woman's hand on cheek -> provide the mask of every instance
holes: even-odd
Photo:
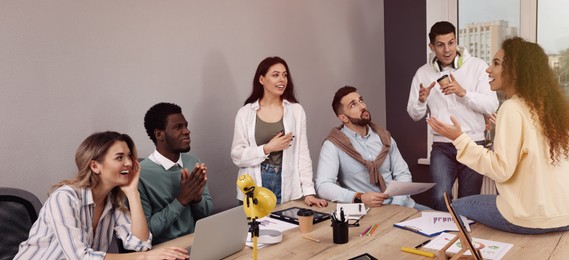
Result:
[[[134,191],[138,191],[138,185],[141,167],[140,168],[140,163],[135,159],[133,159],[133,165],[130,170],[129,173],[129,178],[130,180],[128,184],[120,186],[121,190],[126,193]]]

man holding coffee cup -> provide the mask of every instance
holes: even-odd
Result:
[[[456,32],[455,26],[445,20],[434,24],[431,28],[429,35],[429,47],[431,51],[428,62],[417,70],[412,82],[407,108],[407,112],[413,120],[418,121],[428,115],[427,110],[431,111],[429,115],[450,124],[450,116],[454,115],[463,127],[463,131],[480,145],[484,145],[485,135],[485,124],[484,115],[490,115],[497,110],[499,103],[495,92],[490,89],[488,75],[485,71],[488,66],[482,59],[471,56],[465,48],[457,45]],[[459,186],[458,193],[459,198],[480,193],[483,176],[463,165],[456,160],[456,150],[451,141],[443,136],[433,133],[433,143],[430,158],[430,166],[429,171],[433,182],[438,183],[433,188],[433,209],[447,211],[443,197],[443,192],[451,193],[453,184],[457,178]]]

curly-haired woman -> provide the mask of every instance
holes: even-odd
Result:
[[[503,92],[508,99],[502,105],[496,118],[496,135],[494,141],[494,152],[477,145],[466,135],[462,133],[459,122],[451,116],[454,125],[445,124],[435,118],[427,119],[428,124],[437,132],[452,140],[457,150],[457,160],[477,171],[495,180],[499,195],[479,195],[462,198],[453,202],[453,206],[459,214],[491,227],[508,232],[526,234],[537,234],[569,230],[569,189],[567,185],[569,181],[569,102],[548,62],[548,57],[539,45],[514,37],[503,42],[502,47],[496,54],[489,68],[490,83],[492,90]]]

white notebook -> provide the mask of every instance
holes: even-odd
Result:
[[[348,219],[359,219],[365,215],[369,211],[369,207],[367,209],[363,203],[337,203],[336,212],[336,217],[339,221],[340,219],[340,213],[343,208],[345,218]]]

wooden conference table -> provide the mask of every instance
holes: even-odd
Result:
[[[349,242],[345,244],[334,244],[332,238],[332,228],[329,220],[314,225],[314,231],[305,235],[320,240],[319,244],[301,237],[306,233],[301,233],[297,227],[284,232],[282,242],[258,250],[258,259],[348,259],[352,257],[367,253],[379,259],[433,259],[427,257],[401,252],[401,246],[413,247],[427,240],[427,237],[405,230],[394,227],[393,224],[409,219],[420,217],[421,213],[414,209],[391,205],[385,205],[378,208],[372,208],[360,221],[360,227],[349,227]],[[503,259],[567,259],[569,255],[569,232],[561,232],[542,235],[519,235],[499,231],[477,223],[471,226],[471,237],[513,244],[513,248],[507,253]],[[155,248],[167,246],[189,247],[193,241],[193,235],[188,235],[155,246]],[[226,258],[227,259],[252,259],[252,249],[244,246],[244,249]],[[376,223],[380,224],[372,236],[359,237],[360,233],[369,226]],[[275,210],[284,209],[295,206],[308,207],[301,201],[294,201],[278,206]],[[336,208],[335,203],[330,203],[327,208],[312,208],[318,211],[325,212],[331,212]]]

